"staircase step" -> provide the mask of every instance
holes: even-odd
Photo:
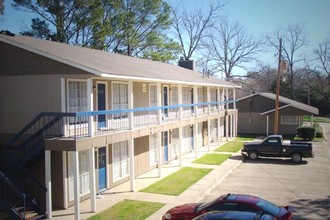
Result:
[[[10,218],[7,213],[3,212],[0,212],[0,220],[10,220]]]

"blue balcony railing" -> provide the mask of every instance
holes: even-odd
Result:
[[[235,102],[234,99],[222,102],[210,102],[191,104],[180,104],[167,106],[149,107],[143,108],[125,109],[98,111],[65,113],[45,112],[41,113],[25,127],[22,131],[17,134],[20,138],[13,139],[16,143],[11,142],[12,145],[24,144],[26,141],[28,136],[32,135],[36,132],[43,132],[44,138],[61,137],[65,137],[74,139],[110,133],[158,124],[180,119],[180,108],[181,110],[183,119],[194,117],[198,115],[213,114],[226,109],[227,103],[229,104]],[[206,111],[201,112],[199,109],[206,109]]]

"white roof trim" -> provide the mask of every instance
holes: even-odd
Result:
[[[145,81],[156,82],[160,82],[178,84],[187,84],[191,85],[192,83],[190,82],[173,80],[169,80],[150,78],[145,77],[127,76],[122,76],[110,74],[103,73],[102,72],[101,77],[110,78],[122,79],[131,80]],[[240,88],[240,87],[229,85],[225,85],[206,83],[194,83],[194,85],[207,86],[221,87],[228,88]]]
[[[265,115],[275,111],[277,109],[273,109],[268,111],[267,111],[260,114],[261,115]],[[291,106],[291,104],[287,104],[289,105],[285,105],[278,108],[280,109],[278,110],[286,108]]]

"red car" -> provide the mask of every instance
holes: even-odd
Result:
[[[292,220],[293,216],[292,209],[293,208],[288,206],[284,207],[277,206],[267,201],[255,196],[238,194],[227,194],[220,197],[208,203],[194,203],[186,204],[172,208],[165,213],[162,218],[164,220],[185,220],[192,219],[200,215],[210,211],[240,211],[257,212],[261,212],[272,216],[279,220]]]

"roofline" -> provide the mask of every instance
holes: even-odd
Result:
[[[285,101],[283,99],[282,100],[280,95],[279,98],[279,102],[282,103],[287,104],[278,109],[280,109],[285,108],[289,106],[291,106],[298,109],[308,112],[312,113],[310,114],[318,115],[319,113],[318,109],[312,106],[308,105],[307,106],[311,108],[313,108],[314,109],[307,110],[297,106],[294,103]],[[263,97],[268,98],[268,99],[276,101],[276,98],[273,98],[266,95],[267,94],[269,94],[276,95],[272,93],[256,93],[242,98],[237,101],[239,101],[250,98],[250,97],[254,96],[259,95]],[[260,114],[262,115],[267,114],[273,111],[275,111],[275,109],[274,109]],[[294,100],[293,100],[291,101],[298,102]],[[307,104],[301,103],[302,104],[306,105]],[[282,98],[286,98],[284,97],[282,97]],[[287,97],[286,99],[288,99]]]
[[[6,43],[14,46],[37,54],[63,63],[74,67],[91,73],[98,76],[101,76],[101,73],[93,69],[83,66],[80,64],[74,63],[60,57],[52,55],[37,49],[31,47],[24,44],[21,44],[14,41],[11,41],[5,38],[0,37],[0,41],[2,41]]]
[[[77,68],[95,75],[98,77],[113,78],[119,79],[138,80],[142,80],[154,82],[179,83],[177,84],[191,84],[205,86],[213,86],[217,87],[234,88],[241,88],[241,86],[235,85],[225,85],[214,83],[200,83],[183,81],[171,80],[158,79],[146,77],[128,76],[127,74],[126,76],[113,74],[104,73],[96,70],[71,61],[57,56],[52,55],[40,50],[36,49],[25,44],[18,43],[14,41],[11,41],[6,38],[4,38],[0,36],[0,41],[25,50],[32,52],[45,57],[68,65]]]
[[[187,84],[191,85],[193,83],[194,85],[207,86],[221,87],[230,88],[239,88],[236,86],[231,85],[227,85],[208,83],[200,83],[183,81],[173,80],[169,80],[150,78],[146,77],[128,76],[122,76],[111,74],[102,73],[101,76],[101,77],[110,78],[122,79],[133,80],[144,81],[157,82],[161,82],[177,84]]]

